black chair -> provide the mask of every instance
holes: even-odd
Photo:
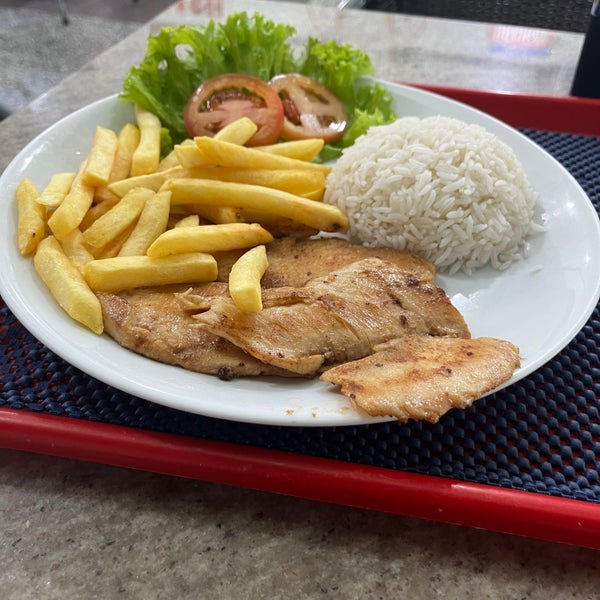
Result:
[[[598,69],[598,60],[600,57],[600,0],[594,0],[592,9],[586,34],[576,70],[571,90],[571,95],[595,98],[600,98],[600,73]]]
[[[68,9],[66,4],[66,0],[57,0],[58,7],[61,15],[61,19],[64,25],[65,24],[66,25],[70,23],[70,19]]]
[[[515,25],[575,32],[587,32],[593,0],[448,0],[366,0],[363,8],[382,11],[404,13],[406,14]]]

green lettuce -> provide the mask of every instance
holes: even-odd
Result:
[[[321,82],[342,100],[347,110],[349,125],[343,138],[334,145],[326,148],[320,158],[326,160],[339,156],[343,147],[350,145],[372,125],[387,123],[396,118],[392,103],[392,98],[385,88],[370,78],[373,73],[373,66],[369,57],[361,50],[332,41],[321,42],[311,37],[299,52],[294,52],[291,41],[296,32],[293,26],[274,23],[258,13],[251,15],[241,12],[230,15],[224,22],[211,21],[203,27],[187,26],[164,27],[155,35],[149,37],[145,56],[140,64],[132,67],[125,78],[120,96],[123,101],[135,103],[157,115],[163,124],[163,147],[165,151],[188,136],[184,121],[184,109],[189,98],[204,80],[225,73],[242,73],[255,76],[266,81],[279,74],[296,72],[309,76]]]

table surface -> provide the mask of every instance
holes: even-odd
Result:
[[[600,578],[596,551],[454,526],[195,481],[40,455],[0,449],[0,514],[4,525],[0,534],[0,586],[3,598],[244,598],[436,598],[595,598]],[[396,81],[559,96],[568,94],[583,40],[580,34],[352,10],[338,11],[322,7],[325,2],[205,1],[183,0],[0,124],[0,166],[2,170],[26,143],[58,119],[95,100],[118,91],[128,67],[142,58],[148,34],[167,24],[203,23],[239,10],[257,10],[278,21],[293,23],[299,34],[334,38],[360,46],[372,56],[378,77]]]

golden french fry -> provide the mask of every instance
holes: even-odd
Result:
[[[94,187],[87,184],[83,181],[83,176],[85,169],[86,161],[84,160],[72,183],[70,191],[48,220],[48,224],[55,237],[60,240],[67,236],[73,230],[78,227],[92,204],[94,195]]]
[[[240,145],[245,144],[254,134],[258,128],[256,124],[248,117],[243,117],[230,123],[217,132],[214,137],[216,139]]]
[[[185,145],[176,146],[175,151],[181,165],[186,168],[213,166],[259,169],[305,169],[323,172],[326,176],[332,168],[326,165],[281,156],[253,148],[242,146],[203,136],[194,138],[195,146]]]
[[[103,330],[103,321],[101,305],[97,297],[90,289],[80,272],[67,256],[54,236],[49,236],[41,241],[34,256],[34,267],[42,280],[48,288],[55,299],[70,317],[87,327],[96,334],[101,334]]]
[[[138,218],[144,207],[146,200],[153,195],[152,191],[145,188],[139,188],[133,190],[127,194],[114,206],[106,213],[93,222],[83,233],[83,237],[87,243],[96,248],[102,248],[124,231],[128,227]]]
[[[135,125],[131,123],[126,123],[119,132],[118,141],[117,155],[122,158],[123,163],[115,164],[113,169],[118,169],[118,172],[111,173],[111,177],[114,176],[116,180],[122,178],[128,175],[131,167],[131,161],[134,151],[139,145],[141,134],[139,128]]]
[[[207,221],[214,224],[220,224],[241,222],[244,221],[241,217],[238,209],[232,207],[222,206],[209,206],[198,204],[190,204],[186,206],[191,211]],[[182,207],[172,206],[172,211]]]
[[[260,281],[268,266],[268,261],[265,245],[259,245],[247,251],[233,264],[229,274],[228,285],[231,297],[238,308],[245,312],[259,312],[262,308],[262,297]]]
[[[319,138],[311,138],[303,140],[297,140],[256,147],[257,150],[304,161],[309,161],[315,158],[322,151],[325,142]]]
[[[46,211],[45,207],[37,202],[39,193],[35,185],[30,179],[24,178],[18,184],[16,190],[16,197],[18,218],[17,225],[17,238],[19,251],[23,255],[27,255],[33,253],[45,235],[46,231]]]
[[[166,229],[170,229],[174,228],[177,222],[182,218],[191,214],[196,211],[192,211],[187,207],[182,205],[180,206],[174,206],[170,205],[168,221]],[[170,192],[165,189],[164,193],[168,193],[170,198]]]
[[[172,168],[180,166],[175,150],[173,150],[161,160],[156,170],[161,171],[167,170]],[[188,145],[195,146],[193,139],[187,139],[180,143],[183,145]]]
[[[170,207],[170,192],[158,192],[147,199],[139,218],[132,232],[119,250],[118,256],[127,256],[142,255],[146,254],[148,247],[166,230],[168,223]]]
[[[171,150],[159,163],[155,172],[159,172],[171,169],[172,168],[180,166],[176,155],[174,150]]]
[[[140,135],[139,129],[134,125],[128,122],[120,131],[118,137],[117,149],[114,157],[113,166],[107,185],[113,182],[125,179],[129,176],[131,167],[131,162],[134,150],[139,145]],[[115,204],[118,199],[105,185],[96,189],[95,198],[97,202],[112,200]]]
[[[84,231],[88,228],[99,218],[105,214],[119,202],[120,198],[114,195],[115,200],[109,199],[103,201],[90,207],[79,226],[80,231]]]
[[[324,194],[324,187],[322,188],[316,188],[312,191],[310,190],[296,195],[298,195],[310,200],[319,202],[323,200]]]
[[[185,172],[181,167],[177,166],[170,169],[128,178],[111,183],[107,189],[119,197],[122,197],[134,188],[147,188],[154,191],[158,191],[169,178],[183,176]]]
[[[83,181],[87,184],[96,187],[102,186],[107,184],[112,170],[118,142],[116,133],[112,130],[101,126],[97,126],[96,131],[88,157],[86,167],[83,174]]]
[[[211,163],[207,160],[205,158],[197,147],[195,143],[191,144],[183,144],[175,145],[173,152],[177,159],[178,164],[185,169],[206,168],[213,168],[217,165]]]
[[[85,265],[96,257],[90,252],[82,233],[80,229],[76,228],[64,238],[60,242],[61,247],[66,255],[81,273]]]
[[[176,171],[171,172],[171,178],[185,177],[216,180],[251,184],[280,189],[293,194],[305,196],[309,194],[316,199],[322,198],[325,186],[325,174],[319,171],[300,169],[287,169],[283,170],[267,169],[249,169],[224,167],[218,168],[210,167],[198,168],[183,169],[179,175]]]
[[[173,227],[185,227],[200,226],[200,218],[198,214],[190,214],[180,219]]]
[[[157,258],[146,256],[121,256],[97,260],[88,263],[84,271],[85,277],[90,287],[96,291],[116,292],[125,289],[159,285],[215,281],[218,272],[216,260],[209,254],[195,252]]]
[[[153,257],[163,257],[168,255],[195,252],[212,252],[252,247],[256,245],[267,243],[273,240],[272,235],[258,224],[238,223],[230,223],[228,224],[204,225],[193,227],[174,228],[166,231],[148,248],[147,255]]]
[[[60,205],[69,191],[75,177],[75,173],[56,173],[51,176],[50,180],[39,196],[37,202],[48,207],[56,207]]]
[[[135,109],[136,120],[140,131],[140,141],[132,156],[131,168],[130,175],[135,176],[156,172],[160,159],[161,133],[161,123],[157,116],[137,105],[136,104]]]
[[[135,223],[131,223],[127,228],[111,240],[102,248],[92,248],[91,250],[94,255],[95,259],[99,259],[110,258],[118,256],[124,243],[129,237],[135,227]]]
[[[340,232],[346,230],[348,226],[348,219],[344,212],[335,206],[314,201],[279,190],[265,187],[239,183],[197,179],[170,179],[165,186],[172,191],[171,204],[196,204],[232,206],[260,211],[276,216],[288,218],[322,231],[333,232]]]
[[[188,215],[195,211],[190,210],[191,205],[187,206],[183,205],[174,205],[176,206],[170,205],[170,217],[172,216],[178,220],[184,216]],[[167,190],[163,190],[158,193],[168,193],[170,198],[170,192]]]

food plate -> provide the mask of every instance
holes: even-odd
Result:
[[[30,259],[21,257],[17,249],[14,194],[17,182],[28,176],[41,190],[54,172],[75,170],[90,146],[97,124],[117,129],[133,118],[132,108],[112,96],[85,107],[56,123],[24,148],[0,177],[0,207],[5,218],[0,219],[0,292],[7,305],[30,332],[55,353],[88,374],[123,391],[171,408],[218,418],[271,425],[310,426],[340,426],[372,423],[390,419],[374,418],[352,408],[348,401],[330,385],[319,381],[291,381],[272,378],[241,379],[228,382],[152,361],[122,348],[106,335],[97,336],[77,324],[64,314],[37,277]],[[522,365],[506,385],[522,379],[556,355],[582,328],[598,302],[600,291],[600,223],[594,207],[575,179],[552,157],[520,133],[480,111],[439,95],[409,87],[383,82],[395,97],[398,115],[426,116],[440,114],[483,126],[513,148],[540,197],[535,219],[546,226],[546,231],[531,238],[530,255],[501,273],[488,267],[471,275],[439,275],[438,281],[465,318],[474,336],[504,337],[521,347]]]

